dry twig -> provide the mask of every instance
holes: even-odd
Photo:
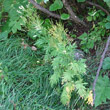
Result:
[[[41,6],[36,2],[34,1],[36,0],[29,0],[29,2],[33,4],[35,7],[36,8],[48,15],[58,19],[62,18],[60,16],[60,15],[53,13]]]
[[[86,23],[79,19],[77,15],[76,17],[76,15],[73,11],[69,4],[68,4],[67,0],[63,0],[63,3],[68,12],[71,16],[71,18],[74,22],[82,24],[84,26],[86,26]]]

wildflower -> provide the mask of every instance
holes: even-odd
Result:
[[[89,93],[89,95],[87,101],[87,103],[92,105],[93,107],[93,94],[91,90]]]

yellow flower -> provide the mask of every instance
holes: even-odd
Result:
[[[93,106],[93,95],[92,91],[90,91],[87,99],[87,103],[92,105],[90,106]]]

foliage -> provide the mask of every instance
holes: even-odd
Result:
[[[61,0],[55,0],[53,4],[50,5],[49,10],[51,11],[55,11],[59,9],[63,8],[63,4]]]
[[[88,21],[94,21],[98,20],[99,18],[101,21],[105,15],[105,13],[104,12],[100,10],[96,10],[94,7],[93,9],[89,9],[88,15],[89,15],[87,18]],[[102,18],[102,19],[101,19],[101,18]]]
[[[106,76],[102,77],[99,77],[98,80],[96,87],[96,93],[95,106],[97,106],[103,103],[106,103],[106,99],[110,99],[110,93],[109,95],[110,89],[110,84],[109,86],[110,83],[109,78]]]
[[[103,69],[106,70],[110,69],[110,57],[106,57],[104,60],[103,65]]]
[[[105,25],[106,29],[110,29],[110,16],[107,16],[107,23]]]
[[[65,7],[62,0],[36,0],[36,2],[46,9],[49,9],[48,13],[55,13],[59,15],[59,19],[66,20],[61,23],[55,19],[50,18],[46,19],[46,16],[39,11],[38,11],[26,0],[0,0],[0,23],[0,58],[1,56],[0,63],[1,61],[0,70],[0,99],[1,109],[7,110],[8,109],[15,109],[19,110],[24,109],[54,110],[81,109],[86,109],[82,107],[88,104],[93,105],[93,94],[91,88],[92,80],[88,80],[87,68],[88,69],[87,65],[92,66],[88,64],[88,54],[86,54],[87,60],[81,58],[76,60],[75,54],[76,50],[80,48],[86,53],[91,52],[88,50],[92,49],[102,42],[102,39],[107,39],[104,37],[109,35],[110,23],[110,17],[108,14],[107,19],[105,13],[101,10],[99,10],[94,7],[82,6],[86,4],[86,0],[78,0],[70,5],[76,5],[69,10],[74,13],[71,14],[68,10],[68,7]],[[96,94],[95,107],[103,103],[106,103],[106,99],[110,99],[109,93],[110,89],[109,84],[109,78],[107,76],[99,77],[98,82],[96,88]],[[71,22],[72,26],[72,29],[71,28],[67,20],[72,20],[71,15],[75,15],[75,18],[79,16],[79,22],[81,17],[84,13],[85,15],[81,18],[90,23],[90,29],[87,31],[83,30],[82,35],[78,37],[77,34],[80,33],[80,30],[75,30],[75,27],[79,26],[79,24],[75,25],[75,24]],[[105,70],[109,70],[110,64],[110,58],[108,57],[104,59],[103,68]],[[103,0],[102,2],[98,1],[99,4],[106,2],[105,9],[109,9],[110,0]],[[71,33],[71,29],[73,31],[72,35],[73,39],[71,43],[69,40]],[[21,37],[27,39],[28,43],[25,44],[25,41],[20,38]],[[78,45],[74,43],[78,40],[82,41]],[[94,75],[91,69],[90,77],[94,77]],[[85,10],[82,14],[80,9]],[[32,47],[34,46],[35,50],[33,52]],[[63,27],[68,27],[68,30],[67,30]],[[19,37],[15,39],[14,36]],[[83,29],[88,28],[87,26]],[[62,103],[61,105],[60,100]]]
[[[52,87],[57,84],[60,83],[61,83],[64,89],[63,90],[61,97],[61,101],[65,106],[66,104],[68,105],[70,101],[73,90],[76,89],[76,93],[80,95],[80,97],[85,98],[87,94],[87,90],[85,86],[85,83],[83,83],[83,77],[85,73],[86,75],[86,69],[85,60],[83,59],[79,60],[75,60],[74,55],[75,45],[73,44],[74,45],[69,44],[69,43],[66,37],[66,34],[62,25],[58,24],[56,26],[52,25],[52,27],[49,31],[49,32],[51,35],[50,39],[49,40],[49,46],[46,51],[46,55],[45,58],[47,61],[51,59],[52,60],[52,64],[54,72],[55,73],[51,76],[50,81]],[[57,34],[58,33],[60,34]]]
[[[70,15],[64,13],[61,15],[61,19],[65,20],[68,19],[69,19]]]
[[[23,8],[23,10],[18,10],[23,13],[24,13],[24,17],[23,15],[22,18],[28,20],[28,22],[26,22],[26,26],[25,26],[28,30],[28,31],[27,35],[31,38],[36,41],[35,44],[36,45],[38,49],[42,49],[46,52],[45,55],[45,61],[48,62],[52,62],[53,70],[54,70],[54,74],[51,76],[50,81],[51,86],[54,87],[52,86],[61,82],[63,87],[63,85],[65,86],[66,84],[66,88],[70,88],[67,86],[70,86],[70,83],[72,83],[76,89],[76,93],[77,93],[83,98],[85,98],[87,94],[85,86],[83,85],[83,81],[82,79],[85,73],[86,73],[86,69],[85,60],[82,59],[78,61],[74,59],[74,51],[76,46],[73,44],[72,46],[67,39],[66,34],[62,25],[61,24],[53,25],[52,23],[52,27],[49,28],[49,30],[42,26],[43,23],[38,16],[34,14],[33,18],[29,16],[33,13],[37,13],[31,8],[27,7],[27,9]],[[69,104],[70,100],[71,97],[70,92],[68,94],[64,94],[65,92],[64,93],[65,87],[64,89],[61,96],[61,100],[63,104]],[[77,82],[79,81],[80,83]],[[85,92],[80,92],[83,91]],[[69,98],[68,96],[69,94]],[[57,34],[58,33],[60,34]],[[64,96],[66,97],[63,97]]]
[[[28,1],[24,1],[20,0],[21,1],[18,0],[17,3],[14,3],[14,0],[9,0],[11,1],[4,0],[3,3],[3,7],[4,5],[3,10],[4,12],[8,12],[8,18],[6,19],[8,19],[6,23],[3,27],[4,27],[2,31],[4,31],[0,34],[6,33],[8,36],[7,32],[8,33],[12,32],[15,33],[18,31],[16,30],[21,30],[21,26],[25,25],[25,19],[23,19],[21,18],[21,14],[18,10],[20,9],[18,8],[24,9],[23,5],[24,6],[26,6],[27,2]]]
[[[110,0],[105,0],[103,1],[107,3],[106,4],[110,7]]]
[[[81,41],[80,45],[81,43],[81,47],[85,52],[89,52],[89,49],[93,49],[95,44],[96,43],[100,42],[103,36],[104,37],[106,34],[107,36],[106,27],[105,29],[106,19],[102,19],[104,20],[100,22],[97,23],[99,24],[93,25],[93,27],[87,35],[87,33],[83,33],[79,38]]]

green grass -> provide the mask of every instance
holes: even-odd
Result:
[[[1,65],[0,69],[3,71],[0,75],[1,77],[5,76],[3,77],[5,78],[0,78],[0,110],[45,110],[67,110],[67,108],[63,106],[60,102],[60,92],[58,88],[51,88],[49,82],[49,80],[50,76],[53,72],[52,68],[50,64],[44,64],[40,65],[40,62],[38,65],[37,61],[40,61],[41,63],[41,58],[42,54],[41,56],[38,50],[37,52],[31,50],[31,49],[29,46],[27,49],[23,49],[22,45],[21,47],[21,39],[12,37],[12,38],[4,40],[0,40],[0,61]]]

